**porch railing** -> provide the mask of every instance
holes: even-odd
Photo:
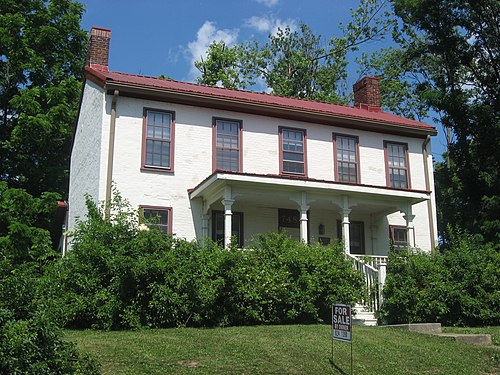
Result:
[[[383,298],[382,294],[383,286],[385,282],[386,272],[387,256],[382,256],[358,255],[346,254],[353,262],[353,266],[364,275],[366,292],[363,301],[361,301],[365,308],[367,308],[369,312],[375,312],[379,310]]]

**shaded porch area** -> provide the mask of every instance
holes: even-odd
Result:
[[[346,254],[357,255],[387,256],[391,241],[405,242],[411,246],[415,246],[415,234],[413,205],[430,199],[430,193],[425,191],[405,190],[365,185],[353,185],[326,181],[269,175],[262,175],[227,172],[215,172],[189,192],[197,237],[218,240],[226,247],[230,245],[232,239],[238,241],[238,246],[250,246],[254,235],[271,231],[287,231],[293,238],[306,243],[320,242],[326,244],[343,238]]]

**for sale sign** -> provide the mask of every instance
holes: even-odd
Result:
[[[332,304],[332,338],[338,340],[350,343],[352,343],[352,324],[351,305],[337,304]]]

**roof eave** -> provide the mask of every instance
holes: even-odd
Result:
[[[108,91],[119,90],[121,96],[126,96],[191,105],[216,108],[254,114],[276,117],[300,121],[314,122],[351,128],[424,138],[428,135],[437,135],[437,130],[433,127],[426,128],[420,127],[411,127],[407,125],[372,119],[368,119],[339,114],[333,114],[303,109],[299,109],[271,104],[204,94],[187,92],[170,89],[119,82],[108,80],[105,75],[93,70],[87,70],[88,74],[102,83]]]

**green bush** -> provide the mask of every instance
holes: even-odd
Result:
[[[250,250],[230,250],[223,265],[227,283],[223,294],[227,318],[230,324],[295,323],[316,322],[329,317],[332,302],[353,303],[360,299],[363,282],[362,276],[355,271],[350,263],[346,260],[341,244],[328,246],[314,245],[310,246],[296,241],[285,234],[269,233],[258,237]]]
[[[5,182],[0,182],[0,374],[59,374],[82,373],[94,374],[98,372],[96,364],[87,357],[79,355],[73,345],[64,341],[58,327],[64,315],[63,306],[57,302],[61,292],[57,265],[59,261],[57,253],[51,248],[51,238],[48,230],[50,219],[56,207],[57,195],[45,193],[39,198],[35,198],[21,189],[9,189]]]
[[[61,302],[67,313],[67,325],[71,327],[113,329],[148,327],[203,326],[312,322],[328,318],[331,302],[353,303],[360,298],[363,285],[362,277],[346,259],[340,243],[327,247],[301,244],[282,234],[271,233],[259,237],[250,249],[222,249],[216,244],[208,241],[204,246],[166,235],[157,229],[139,230],[137,224],[138,214],[116,194],[111,209],[112,214],[109,220],[104,220],[103,211],[88,200],[89,215],[87,221],[78,223],[75,230],[72,249],[61,264],[60,271],[63,294]]]
[[[387,280],[384,289],[384,301],[381,311],[382,317],[389,323],[430,322],[440,322],[445,325],[461,325],[465,326],[496,325],[500,324],[500,259],[499,245],[485,243],[478,237],[450,230],[450,246],[442,252],[428,253],[405,250],[398,253],[393,252],[389,255]]]
[[[71,374],[75,373],[84,374],[99,374],[98,365],[90,357],[79,354],[73,344],[63,340],[61,331],[55,326],[51,320],[39,313],[28,319],[22,320],[17,320],[9,309],[0,308],[0,373],[5,374]]]

